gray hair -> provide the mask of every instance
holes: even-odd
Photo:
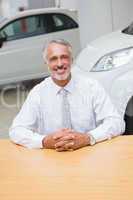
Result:
[[[51,40],[51,41],[47,43],[43,49],[43,57],[46,63],[47,61],[47,51],[50,44],[54,43],[63,45],[67,47],[68,47],[68,49],[71,55],[72,55],[72,45],[67,41],[63,39],[54,39],[56,40]]]

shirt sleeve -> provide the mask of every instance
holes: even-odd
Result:
[[[111,101],[108,95],[105,91],[103,87],[97,82],[93,88],[93,92],[92,90],[93,96],[93,105],[94,113],[96,120],[96,128],[90,131],[89,133],[95,138],[96,142],[99,142],[107,139],[111,139],[111,138],[121,134],[124,132],[125,128],[125,123],[122,116],[120,116],[115,107]]]
[[[36,90],[33,89],[29,94],[27,98],[20,111],[14,120],[9,132],[9,135],[11,139],[14,143],[22,145],[28,148],[42,148],[42,141],[45,136],[46,135],[42,135],[37,132],[38,128],[39,110],[39,96]]]

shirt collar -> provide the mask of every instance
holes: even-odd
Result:
[[[69,82],[68,83],[64,88],[66,90],[70,93],[72,93],[74,90],[74,84],[75,86],[74,81],[74,77],[72,75],[71,78]]]
[[[72,93],[74,90],[74,78],[72,75],[71,78],[67,85],[63,88],[70,93]],[[54,82],[50,76],[51,83],[51,87],[52,85],[53,90],[55,93],[56,94],[60,93],[60,91],[61,91],[63,87],[61,87],[54,83]]]

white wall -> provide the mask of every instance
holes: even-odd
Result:
[[[68,0],[55,0],[56,4],[59,5],[60,3],[61,7],[66,8],[71,8],[78,9],[78,0],[70,0],[72,1]]]
[[[55,5],[55,0],[28,0],[29,4],[29,8],[32,9],[37,8],[41,8],[54,7]]]
[[[1,12],[0,14],[6,16],[6,17],[10,17],[10,16],[15,14],[17,11],[18,13],[18,11],[20,7],[24,7],[26,9],[37,8],[50,7],[54,7],[55,5],[55,0],[0,0],[0,12]]]
[[[9,16],[16,14],[14,13],[18,12],[18,8],[24,6],[26,9],[28,6],[28,0],[18,0],[20,1],[16,0],[18,1],[14,0],[1,0],[0,3],[1,10],[1,14],[6,17],[11,17]]]
[[[10,7],[10,11],[11,15],[13,15],[17,12],[19,12],[19,8],[21,7],[25,7],[23,8],[28,9],[28,0],[18,0],[20,1],[16,0],[9,0]]]
[[[79,15],[79,21],[80,27],[81,41],[82,47],[85,47],[87,43],[104,34],[108,33],[112,31],[112,22],[110,6],[110,0],[101,0],[103,1],[95,0],[88,0],[90,1],[85,1],[84,3],[80,1],[78,1]]]
[[[120,29],[126,26],[133,21],[133,0],[112,0],[112,4],[113,10],[112,8],[113,24],[113,30]]]
[[[11,16],[10,15],[10,9],[9,0],[2,0],[1,3],[1,15],[7,17]]]

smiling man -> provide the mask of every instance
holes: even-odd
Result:
[[[43,81],[32,89],[27,98],[22,108],[17,116],[14,120],[10,132],[10,137],[13,142],[29,148],[44,148],[53,149],[60,151],[75,150],[88,145],[93,145],[98,142],[112,138],[123,133],[125,125],[123,120],[119,115],[102,87],[95,80],[71,73],[71,68],[73,60],[72,55],[72,48],[70,44],[63,40],[52,40],[47,46],[43,52],[43,57],[49,68],[51,76]]]

